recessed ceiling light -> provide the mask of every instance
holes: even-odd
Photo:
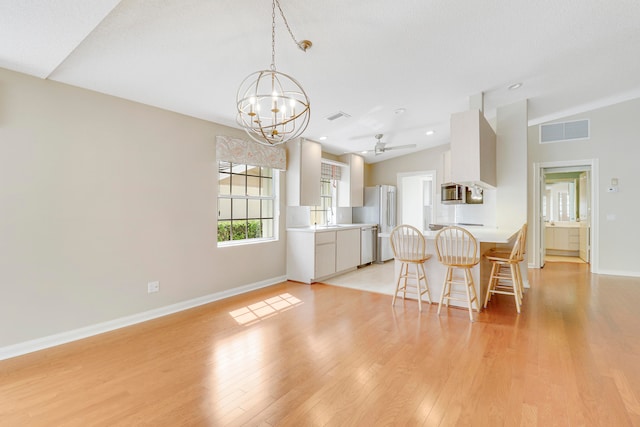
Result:
[[[433,130],[428,130],[427,132],[426,130],[426,135],[429,136],[434,135],[435,133],[435,131]]]
[[[327,139],[327,136],[322,136],[318,138],[320,141],[323,141]]]
[[[407,111],[406,110],[405,108],[399,108],[395,110],[395,114],[401,114]]]
[[[523,84],[521,83],[515,83],[509,86],[508,85],[508,90],[515,90],[520,88]]]

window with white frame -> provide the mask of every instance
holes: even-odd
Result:
[[[341,175],[339,166],[323,162],[321,166],[321,178],[320,183],[321,189],[320,194],[321,198],[321,202],[319,206],[314,206],[310,207],[310,223],[314,225],[325,225],[335,223],[335,212],[337,197],[337,185]]]
[[[218,245],[230,242],[253,241],[275,239],[277,195],[276,186],[277,176],[272,168],[235,163],[224,161],[218,161]]]

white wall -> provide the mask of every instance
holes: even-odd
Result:
[[[215,136],[220,134],[243,137],[242,131],[92,92],[0,69],[0,290],[0,348],[251,284],[282,278],[285,274],[285,241],[218,249],[216,244],[217,172],[215,153]],[[147,295],[147,281],[160,280],[161,292]],[[280,235],[284,237],[283,219],[280,224]],[[249,259],[253,268],[244,268]]]
[[[581,119],[590,119],[591,138],[587,140],[546,144],[539,144],[539,129],[538,125],[529,127],[528,135],[529,193],[529,221],[533,221],[533,164],[538,163],[576,160],[597,159],[599,167],[599,180],[597,184],[599,196],[598,217],[592,219],[598,222],[599,257],[598,261],[599,273],[640,276],[640,265],[637,261],[639,253],[637,243],[640,239],[640,230],[637,219],[640,211],[640,192],[638,185],[640,181],[640,98],[557,120],[557,122]],[[611,178],[619,179],[619,193],[607,193]]]

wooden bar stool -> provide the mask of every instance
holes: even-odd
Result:
[[[526,222],[520,230],[512,248],[508,251],[498,248],[494,248],[485,253],[484,257],[492,263],[492,267],[484,304],[485,309],[493,294],[501,294],[514,296],[517,312],[520,313],[524,294],[524,287],[520,267],[520,263],[524,261],[524,256],[526,248],[527,225]]]
[[[416,283],[416,292],[420,311],[422,311],[422,295],[426,295],[428,303],[432,303],[424,264],[432,256],[426,253],[426,240],[421,232],[415,227],[408,225],[399,225],[392,230],[390,240],[395,259],[401,263],[392,303],[394,306],[398,292],[402,292],[402,298],[405,299],[407,291],[407,284],[410,277],[415,279]],[[409,272],[409,265],[414,265],[415,267],[413,274]]]
[[[466,302],[468,307],[470,319],[473,323],[473,306],[475,302],[476,310],[480,310],[478,299],[471,270],[480,261],[477,242],[473,235],[465,229],[453,226],[441,229],[437,234],[435,240],[436,251],[439,262],[448,267],[438,307],[438,315],[444,302],[447,308],[450,300]],[[462,270],[463,277],[454,277],[454,270]],[[453,285],[464,285],[464,290],[456,289]],[[459,295],[464,293],[466,298],[452,296],[452,294]]]

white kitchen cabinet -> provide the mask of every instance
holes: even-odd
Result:
[[[464,112],[452,114],[450,123],[451,129],[450,137],[451,141],[451,182],[468,185],[479,185],[485,187],[495,187],[497,182],[496,175],[496,134],[480,110],[470,110]]]
[[[321,205],[320,198],[321,160],[322,153],[320,144],[312,141],[299,138],[287,143],[287,160],[288,162],[286,174],[286,200],[288,206],[317,206]]]
[[[336,272],[336,231],[328,231],[314,233],[315,237],[315,254],[314,256],[315,264],[313,279],[324,277],[332,274]]]
[[[341,171],[341,177],[339,182],[338,201],[338,207],[362,207],[364,196],[364,157],[354,154],[346,154],[340,157],[340,161],[345,164]]]
[[[307,283],[311,283],[318,279],[335,273],[336,248],[335,243],[336,235],[336,231],[329,231],[316,232],[302,231],[287,231],[287,279]]]
[[[291,229],[287,230],[287,279],[305,283],[311,283],[351,269],[355,269],[359,265],[360,257],[360,227],[328,230],[305,228],[299,230]]]
[[[335,266],[337,272],[357,267],[360,262],[360,237],[361,231],[359,228],[340,230],[336,232],[336,262]]]

